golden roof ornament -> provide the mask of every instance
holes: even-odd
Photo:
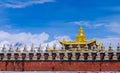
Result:
[[[82,25],[80,25],[80,27],[78,31],[78,35],[76,37],[76,42],[86,42],[86,38],[83,32]]]
[[[85,45],[89,45],[87,46],[90,47],[94,45],[94,42],[95,43],[96,43],[96,40],[92,40],[88,41],[86,39],[86,35],[85,37],[84,32],[82,28],[82,25],[80,25],[80,27],[78,31],[78,33],[75,40],[73,41],[66,41],[65,39],[63,40],[58,41],[62,44],[60,45],[64,45],[66,50],[68,48],[66,46],[70,46],[71,45],[75,47],[71,49],[77,48],[78,43],[81,47],[82,48],[86,47],[85,46]],[[95,44],[96,45],[96,49],[97,48],[101,45],[97,44]],[[69,47],[69,48],[70,48],[71,47]]]

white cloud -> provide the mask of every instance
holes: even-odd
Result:
[[[94,27],[100,27],[106,25],[102,23],[97,23],[99,24],[95,24]]]
[[[21,48],[21,52],[26,44],[29,51],[32,44],[34,44],[34,47],[37,47],[35,48],[39,47],[40,43],[42,46],[42,48],[44,51],[47,45],[48,43],[49,45],[50,46],[48,47],[53,48],[53,45],[56,44],[57,49],[61,49],[62,46],[61,45],[59,42],[59,40],[63,40],[61,39],[66,38],[66,40],[69,40],[67,41],[71,40],[69,36],[57,36],[53,38],[55,39],[49,42],[47,42],[49,39],[49,34],[48,34],[44,32],[39,34],[35,34],[27,33],[23,32],[14,34],[3,31],[0,31],[0,35],[1,33],[0,38],[0,48],[2,48],[5,43],[7,49],[9,49],[9,47],[12,43],[14,49],[16,49],[16,47],[20,46]]]
[[[43,4],[49,2],[54,2],[54,0],[4,0],[0,1],[0,6],[2,6],[10,8],[22,8],[33,5],[34,4]]]
[[[87,21],[76,21],[74,22],[70,22],[77,25],[79,25],[90,26],[90,23]]]
[[[105,25],[105,23],[96,22],[88,21],[73,21],[75,22],[70,22],[77,25],[81,25],[86,27],[93,28],[101,27]]]
[[[106,25],[107,29],[110,31],[120,34],[120,23],[116,22],[112,22],[108,25]]]
[[[8,46],[12,44],[15,48],[15,46],[20,45],[22,48],[26,43],[26,45],[31,46],[32,43],[34,43],[35,47],[37,45],[38,47],[40,43],[43,43],[48,40],[49,36],[48,34],[44,32],[40,34],[34,34],[22,32],[23,33],[12,34],[4,31],[0,31],[0,35],[1,33],[0,38],[0,47],[2,47],[4,43],[7,47]]]
[[[100,20],[96,21],[91,22],[93,21],[89,22],[91,21],[87,22],[89,21],[77,21],[71,23],[78,25],[82,25],[86,27],[94,29],[94,28],[98,28],[104,29],[109,32],[113,32],[119,34],[120,36],[120,20],[119,19],[120,17],[117,17],[116,20],[114,16],[114,19],[111,20],[111,17],[109,21],[108,19],[104,20],[106,19],[99,21]],[[103,28],[103,27],[104,27],[105,28]],[[101,29],[101,31],[102,31],[102,30]]]
[[[71,41],[71,38],[68,36],[55,36],[54,38],[57,40],[61,40],[66,39],[67,41]]]

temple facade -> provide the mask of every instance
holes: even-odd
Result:
[[[109,49],[107,51],[105,48],[103,44],[100,44],[95,41],[97,40],[93,40],[87,41],[83,31],[82,26],[80,26],[80,28],[78,31],[78,33],[75,40],[73,41],[60,40],[59,42],[60,42],[62,46],[60,50],[56,49],[56,45],[54,45],[52,50],[51,51],[49,45],[47,45],[46,49],[44,52],[40,44],[39,49],[38,47],[37,51],[35,51],[33,43],[30,50],[29,51],[26,45],[25,46],[23,50],[20,49],[20,47],[17,47],[15,51],[10,45],[9,50],[6,50],[6,48],[4,44],[0,52],[0,70],[7,71],[42,71],[46,70],[55,71],[80,71],[78,70],[85,71],[116,71],[120,70],[120,44],[118,44],[117,48],[116,46],[116,50],[112,48],[112,44],[109,45]]]

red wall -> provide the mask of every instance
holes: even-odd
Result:
[[[120,71],[120,62],[0,62],[0,70],[3,71]]]

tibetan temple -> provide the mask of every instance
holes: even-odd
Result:
[[[82,26],[80,26],[80,28],[76,37],[76,40],[72,41],[67,41],[64,39],[58,41],[60,42],[62,46],[60,50],[58,50],[56,49],[56,45],[54,45],[52,50],[51,51],[49,46],[47,46],[45,51],[44,52],[40,44],[39,48],[36,50],[35,50],[33,45],[32,45],[30,50],[25,46],[23,50],[21,50],[18,46],[14,51],[12,47],[10,47],[8,51],[5,46],[5,45],[3,46],[1,51],[0,52],[0,70],[3,71],[120,71],[120,45],[119,43],[115,51],[115,47],[113,50],[111,43],[108,50],[106,50],[103,44],[100,44],[94,40],[87,41],[83,31]]]
[[[83,32],[82,26],[80,26],[80,29],[78,31],[78,36],[77,34],[76,39],[77,40],[68,42],[65,40],[61,40],[60,42],[64,47],[65,45],[65,49],[75,48],[79,47],[83,49],[83,51],[85,47],[89,49],[92,49],[93,45],[95,47],[99,47],[101,45],[95,42],[97,41],[93,39],[90,41],[86,41],[86,37]]]

